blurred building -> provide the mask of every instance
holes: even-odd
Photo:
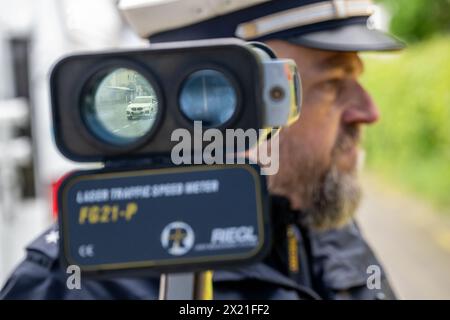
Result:
[[[117,10],[114,0],[16,0],[12,1],[0,0],[0,75],[3,79],[0,83],[0,148],[2,156],[0,162],[0,287],[14,266],[23,258],[25,245],[52,223],[52,207],[51,196],[52,184],[67,172],[81,166],[63,158],[55,146],[53,137],[49,93],[49,76],[52,65],[61,57],[75,51],[95,50],[116,47],[145,45],[145,43],[126,28]]]

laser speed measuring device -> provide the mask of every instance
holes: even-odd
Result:
[[[179,128],[195,136],[195,123],[199,122],[206,128],[221,134],[231,129],[254,130],[266,129],[272,132],[295,121],[299,115],[301,98],[300,81],[295,63],[287,59],[278,59],[266,45],[231,39],[153,44],[147,49],[79,54],[62,58],[53,68],[50,81],[54,133],[57,147],[68,159],[79,162],[102,162],[102,169],[73,172],[64,179],[58,192],[61,255],[64,263],[77,265],[88,275],[192,271],[227,267],[253,262],[263,257],[269,245],[270,234],[266,183],[256,164],[205,164],[176,166],[171,161],[171,151],[177,143],[172,134]],[[193,153],[208,142],[201,141],[192,148]]]

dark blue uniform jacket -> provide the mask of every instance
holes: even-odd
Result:
[[[352,223],[341,229],[324,232],[311,232],[288,220],[296,213],[289,210],[287,204],[274,205],[274,220],[273,225],[274,236],[271,252],[263,262],[235,269],[215,271],[213,281],[214,299],[394,299],[395,297],[380,265],[370,248],[363,238],[356,224]],[[0,293],[0,299],[158,299],[159,277],[118,278],[103,280],[81,279],[81,289],[69,290],[66,285],[68,275],[59,265],[59,245],[47,235],[58,230],[54,226],[26,248],[26,258],[16,269],[7,281]],[[294,228],[297,245],[298,270],[294,272],[289,270],[286,225]],[[377,289],[367,284],[369,277],[373,274],[367,271],[371,265],[382,271],[380,285]]]

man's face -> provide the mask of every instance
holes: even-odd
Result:
[[[291,126],[282,130],[280,134],[280,168],[278,174],[269,177],[269,187],[272,193],[285,196],[290,199],[293,209],[302,209],[311,226],[321,229],[337,227],[347,222],[352,216],[360,199],[360,189],[356,177],[356,171],[360,152],[358,147],[362,125],[375,122],[379,116],[378,110],[368,94],[357,81],[363,70],[362,62],[356,53],[344,53],[309,49],[277,40],[272,40],[266,42],[277,53],[278,57],[294,59],[299,69],[302,78],[303,96],[303,105],[301,117]]]

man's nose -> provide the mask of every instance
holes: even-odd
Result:
[[[348,124],[351,123],[355,123],[370,124],[374,123],[379,119],[380,115],[378,108],[369,94],[358,82],[355,82],[350,94],[350,98],[348,102],[348,105],[343,115],[343,121]]]

